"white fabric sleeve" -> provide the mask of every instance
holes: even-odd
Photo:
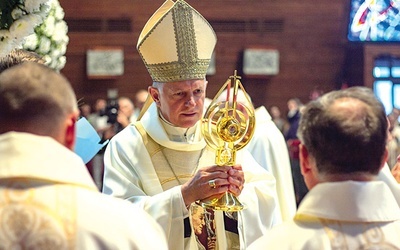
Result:
[[[241,164],[245,173],[245,184],[241,194],[238,198],[244,205],[246,208],[238,213],[238,224],[240,243],[241,249],[245,249],[253,242],[267,232],[272,227],[281,223],[282,221],[279,204],[277,196],[275,177],[267,171],[257,164],[250,154],[245,157],[245,164]]]

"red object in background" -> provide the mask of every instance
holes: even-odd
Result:
[[[299,159],[299,150],[300,140],[298,139],[289,139],[287,142],[289,153],[290,158],[293,159]]]

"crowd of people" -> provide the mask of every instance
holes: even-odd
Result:
[[[277,106],[255,108],[256,123],[249,144],[237,151],[231,151],[231,142],[225,142],[219,154],[207,144],[202,133],[202,119],[207,108],[207,70],[217,39],[215,32],[203,16],[183,0],[165,2],[150,18],[140,34],[137,49],[152,79],[148,90],[139,90],[133,100],[123,96],[112,100],[98,99],[92,107],[87,104],[80,105],[67,78],[45,66],[43,60],[33,53],[16,49],[0,60],[0,222],[0,249],[57,249],[300,249],[399,249],[400,211],[400,158],[390,159],[399,153],[390,146],[397,137],[398,113],[387,117],[382,104],[368,87],[353,87],[324,93],[316,91],[305,105],[297,97],[287,100],[288,113],[285,118]],[[93,158],[88,167],[73,151],[76,139],[76,121],[84,116],[108,144]],[[242,210],[232,206],[208,206],[227,194],[233,194],[244,206]],[[252,107],[251,98],[244,92],[238,91],[236,100],[240,107]],[[228,121],[224,130],[235,133],[236,121]],[[217,161],[216,155],[222,155],[223,162]]]
[[[135,95],[133,100],[126,96],[119,97],[114,100],[109,100],[101,98],[97,99],[93,105],[86,103],[79,105],[80,117],[85,117],[97,132],[101,138],[101,142],[104,142],[110,139],[130,124],[136,121],[139,115],[141,109],[147,97],[147,90],[139,89]],[[104,154],[105,146],[87,163],[87,167],[95,182],[100,191],[102,188],[104,169]]]

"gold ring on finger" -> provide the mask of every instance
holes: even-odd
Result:
[[[209,186],[213,188],[216,188],[215,180],[209,180],[208,183]]]

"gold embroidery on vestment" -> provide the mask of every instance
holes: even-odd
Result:
[[[60,185],[54,185],[50,188],[42,183],[40,184],[27,180],[11,181],[3,180],[0,190],[0,249],[75,249],[76,221],[75,191],[71,188]],[[43,197],[49,200],[44,202]],[[65,194],[62,196],[58,195],[61,193]]]

